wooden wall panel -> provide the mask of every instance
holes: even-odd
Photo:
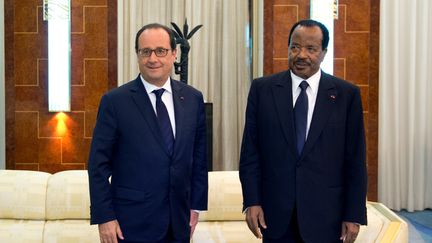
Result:
[[[367,144],[368,168],[368,173],[369,177],[368,184],[368,193],[370,200],[377,200],[378,188],[378,116],[379,94],[379,37],[380,15],[380,0],[371,1],[370,2],[370,17],[369,56],[369,65],[368,69],[369,79],[369,95],[367,124],[368,136]]]
[[[361,91],[367,140],[367,157],[369,180],[368,199],[377,200],[377,127],[378,85],[377,81],[378,75],[377,65],[379,40],[377,34],[372,40],[370,29],[378,30],[379,22],[379,3],[369,0],[339,0],[339,18],[334,21],[335,34],[334,39],[335,48],[334,59],[334,75],[347,80],[359,86]],[[309,18],[310,0],[265,0],[264,5],[264,47],[264,71],[266,75],[288,69],[288,55],[287,40],[291,26],[300,19]],[[375,76],[370,76],[373,71]]]
[[[109,23],[116,26],[117,6],[116,1],[98,0],[82,0],[72,1],[71,24],[71,69],[71,112],[63,113],[54,113],[48,112],[48,96],[47,23],[42,19],[42,0],[5,0],[5,6],[8,10],[5,16],[6,33],[5,37],[6,53],[6,66],[11,68],[6,68],[6,124],[7,130],[6,147],[6,169],[26,169],[53,172],[70,169],[86,169],[90,143],[100,97],[109,89],[116,86],[116,77],[109,77],[109,73],[116,74],[116,63],[116,59],[108,61],[108,57],[116,57],[116,48],[111,50],[107,47],[116,47],[117,27],[109,28]]]

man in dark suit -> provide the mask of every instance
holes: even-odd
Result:
[[[89,176],[91,207],[91,224],[98,224],[101,242],[138,242],[143,243],[188,242],[198,221],[198,211],[207,209],[207,193],[208,187],[206,157],[205,113],[202,93],[191,87],[169,77],[177,54],[174,35],[170,29],[160,24],[149,24],[140,29],[136,35],[135,46],[140,71],[140,75],[134,80],[105,94],[101,99],[89,157]]]
[[[359,231],[359,225],[366,224],[366,195],[367,175],[365,163],[365,140],[361,99],[359,89],[350,83],[320,71],[320,65],[326,53],[329,37],[327,28],[319,22],[311,20],[303,20],[293,25],[289,37],[289,70],[253,81],[249,93],[239,170],[243,193],[244,206],[247,224],[252,232],[265,243],[310,242],[324,243],[337,242],[353,242]]]

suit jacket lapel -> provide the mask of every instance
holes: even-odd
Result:
[[[133,81],[135,85],[131,87],[130,91],[135,104],[136,104],[144,119],[148,125],[155,138],[158,142],[163,148],[166,153],[168,154],[167,148],[162,140],[162,137],[159,125],[157,119],[156,115],[153,108],[144,86],[139,76]]]
[[[185,98],[183,94],[181,85],[179,85],[178,81],[171,79],[171,85],[173,93],[173,101],[175,114],[176,132],[174,148],[174,155],[178,149],[178,147],[183,143],[181,142],[182,136],[182,129],[184,122],[185,109],[184,106],[184,98]]]
[[[322,74],[319,85],[315,106],[311,123],[308,135],[301,157],[302,158],[309,152],[318,138],[327,122],[332,112],[335,101],[335,97],[337,96],[337,91],[334,84],[323,71]]]
[[[293,109],[292,86],[292,82],[291,78],[290,71],[286,71],[282,78],[275,83],[272,87],[274,102],[279,120],[281,124],[282,129],[288,144],[288,146],[294,154],[297,154],[295,137],[296,139],[295,131],[293,115]]]

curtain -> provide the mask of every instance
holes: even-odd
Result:
[[[432,19],[432,2],[415,0],[381,0],[380,47],[379,106],[379,130],[378,197],[380,202],[395,210],[406,209],[410,211],[432,208],[432,82],[430,75],[432,68]]]
[[[129,1],[118,1],[119,34],[118,45],[119,85],[136,77],[138,73],[137,61],[134,49],[135,34],[143,25],[154,22],[158,22],[171,27],[171,22],[175,23],[182,29],[185,18],[187,18],[189,30],[200,24],[204,26],[189,40],[192,49],[189,53],[189,75],[188,84],[202,91],[206,101],[213,103],[213,170],[237,170],[240,150],[240,146],[244,123],[244,115],[250,82],[250,67],[248,25],[249,25],[248,0],[180,0],[176,1],[168,0],[131,0]],[[178,47],[178,62],[181,51]],[[179,79],[177,75],[173,75],[174,79]]]

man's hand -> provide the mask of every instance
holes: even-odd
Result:
[[[250,206],[246,211],[246,221],[248,226],[251,231],[257,238],[261,239],[262,235],[260,230],[259,225],[263,228],[266,229],[267,227],[264,218],[264,213],[261,206]]]
[[[359,228],[360,228],[359,224],[351,222],[344,222],[346,221],[342,222],[342,227],[340,240],[343,240],[344,243],[353,243],[356,239],[359,232]]]
[[[191,226],[190,233],[190,239],[192,239],[192,236],[194,232],[196,226],[198,222],[199,214],[199,213],[194,210],[190,210],[190,228]]]
[[[99,230],[100,242],[103,243],[117,243],[117,237],[123,240],[124,240],[124,238],[121,230],[117,220],[113,220],[105,223],[101,224],[98,225]]]

